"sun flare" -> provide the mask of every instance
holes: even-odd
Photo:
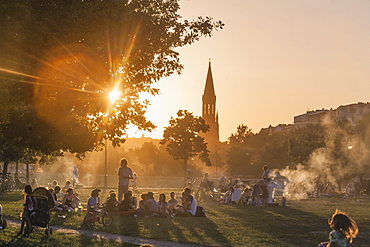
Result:
[[[121,95],[123,93],[116,88],[115,88],[109,92],[108,97],[111,104],[114,104],[118,99],[119,101],[119,99]]]

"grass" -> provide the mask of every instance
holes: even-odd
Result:
[[[128,218],[116,217],[112,225],[108,227],[96,225],[93,230],[139,237],[215,246],[316,246],[320,242],[327,240],[330,229],[326,221],[332,215],[336,208],[346,212],[358,223],[360,231],[359,235],[354,241],[355,246],[369,246],[370,238],[370,213],[368,209],[370,202],[370,196],[362,196],[354,198],[330,198],[326,197],[287,201],[287,207],[258,207],[235,205],[222,205],[210,199],[199,204],[205,208],[207,218],[186,218],[178,217],[165,219],[161,218],[139,218],[132,217]],[[8,218],[19,219],[19,215],[22,210],[23,197],[20,192],[11,192],[2,201],[4,209],[4,215]],[[52,214],[51,225],[61,225],[79,229],[88,229],[81,224],[86,213],[69,213],[65,219],[58,217],[57,213]],[[82,201],[86,203],[90,190],[80,189],[78,192]],[[80,237],[74,241],[80,243],[86,242],[89,246],[95,244],[93,240]],[[68,241],[60,237],[53,235],[49,241]],[[153,192],[157,194],[162,193],[170,193],[168,189],[159,189]],[[103,190],[100,198],[106,198],[108,192]],[[4,237],[0,234],[0,244]],[[137,196],[141,193],[146,191],[138,191]],[[175,193],[180,195],[180,189]],[[53,246],[62,244],[49,244]]]
[[[84,247],[88,246],[95,247],[114,247],[118,246],[133,247],[138,247],[138,245],[128,244],[121,244],[105,240],[96,240],[83,235],[70,235],[59,233],[54,233],[51,237],[47,238],[43,231],[36,231],[31,233],[29,237],[15,237],[19,229],[13,227],[9,227],[0,233],[0,246],[31,247],[63,246]]]

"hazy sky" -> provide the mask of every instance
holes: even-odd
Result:
[[[234,132],[239,124],[246,124],[255,132],[270,125],[293,123],[293,117],[311,110],[322,108],[336,108],[340,105],[370,101],[370,0],[180,0],[181,14],[186,19],[194,19],[200,16],[211,16],[216,20],[222,20],[225,24],[224,29],[214,33],[212,38],[204,38],[195,44],[180,49],[181,61],[185,66],[182,75],[162,79],[156,86],[161,89],[161,95],[151,99],[152,104],[148,110],[147,116],[158,127],[156,131],[143,134],[154,138],[161,138],[171,116],[175,116],[178,109],[185,109],[192,112],[197,116],[201,115],[201,101],[206,79],[209,58],[211,59],[220,125],[220,138],[223,142]]]

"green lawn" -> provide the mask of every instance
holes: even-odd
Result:
[[[354,241],[354,246],[369,246],[370,240],[370,213],[368,209],[370,204],[370,196],[362,196],[355,198],[312,198],[287,202],[287,207],[258,207],[234,205],[222,205],[210,199],[199,204],[206,209],[207,218],[186,218],[178,217],[165,219],[161,218],[125,218],[117,217],[109,228],[101,225],[94,226],[95,230],[140,237],[216,246],[316,246],[319,242],[327,240],[330,229],[326,221],[332,215],[336,208],[346,212],[357,221],[360,231],[359,235]],[[22,210],[22,202],[23,198],[20,192],[11,192],[1,202],[4,208],[4,215],[9,218],[15,218],[19,219],[19,215]],[[53,213],[51,225],[62,225],[79,229],[88,229],[81,225],[85,213],[69,213],[66,218],[62,218]],[[80,189],[78,192],[82,201],[86,203],[90,190]],[[152,191],[156,193],[156,200],[159,192],[169,194],[170,190],[158,189]],[[64,239],[53,235],[49,241],[64,241]],[[0,244],[4,243],[6,234],[0,233]],[[90,240],[78,236],[77,242],[89,241],[93,244]],[[106,198],[108,192],[103,190],[100,198]],[[148,191],[137,191],[137,197],[140,193]],[[177,189],[176,194],[181,192]]]

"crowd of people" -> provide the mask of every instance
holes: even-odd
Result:
[[[113,189],[109,191],[109,194],[105,200],[101,200],[100,195],[101,189],[93,189],[87,201],[86,208],[87,212],[98,213],[104,207],[107,212],[117,216],[133,217],[168,217],[183,216],[187,217],[200,216],[199,212],[203,209],[197,205],[196,197],[195,199],[189,187],[184,188],[178,200],[175,192],[169,192],[167,201],[166,194],[160,193],[156,197],[152,191],[141,194],[139,200],[134,194],[132,190],[129,190],[129,180],[138,176],[127,165],[127,159],[121,159],[118,171],[118,192]],[[284,190],[289,180],[278,172],[274,172],[264,165],[263,170],[262,178],[258,180],[251,186],[246,186],[242,191],[237,180],[227,179],[223,175],[220,180],[220,189],[224,186],[230,186],[224,192],[219,202],[223,204],[227,204],[231,205],[235,204],[261,206],[269,206],[269,204],[274,203],[274,195],[278,195],[282,196],[284,204]],[[358,232],[357,223],[343,212],[336,211],[328,222],[332,230],[329,235],[330,242],[326,242],[320,243],[319,247],[332,246],[331,243],[338,243],[351,242],[356,236]],[[68,179],[64,186],[60,186],[56,180],[53,180],[47,188],[54,202],[55,207],[51,210],[73,212],[81,209],[81,201],[75,191],[72,183]],[[30,185],[25,185],[25,197],[24,208],[22,216],[21,234],[25,224],[29,224],[27,218],[34,209],[37,203],[32,196],[33,192],[39,185],[37,180],[33,179]],[[317,185],[317,193],[333,193],[335,188],[329,183],[324,186]],[[202,181],[203,185],[214,188],[206,173]],[[0,204],[0,219],[1,221],[2,208]],[[133,188],[137,186],[135,181]]]
[[[101,189],[94,189],[92,192],[87,204],[87,210],[91,212],[99,212],[101,207],[104,206],[107,212],[120,216],[129,216],[152,217],[160,217],[189,216],[195,216],[197,209],[197,203],[195,198],[191,194],[190,188],[185,188],[179,200],[177,200],[175,192],[169,192],[169,200],[166,200],[166,195],[162,193],[158,195],[158,200],[155,200],[153,192],[142,193],[139,201],[132,191],[125,192],[122,202],[117,198],[117,194],[115,190],[110,190],[109,195],[104,202],[101,201],[100,196]]]
[[[252,185],[247,185],[242,191],[239,186],[239,182],[236,178],[235,180],[231,178],[227,179],[223,175],[220,179],[220,183],[219,188],[223,188],[228,182],[228,189],[224,193],[218,203],[225,204],[233,204],[261,206],[276,205],[275,196],[280,197],[283,203],[287,201],[284,196],[284,191],[285,187],[289,181],[286,177],[282,176],[279,171],[275,172],[271,171],[267,166],[263,166],[263,171],[262,178],[258,180]]]

